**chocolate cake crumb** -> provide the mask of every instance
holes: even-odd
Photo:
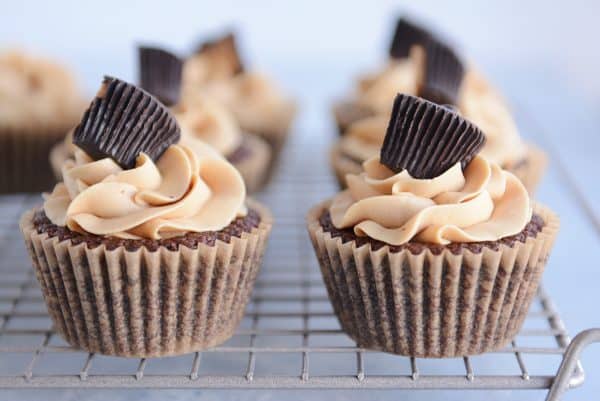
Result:
[[[249,209],[246,216],[237,218],[221,231],[210,231],[197,233],[191,232],[181,236],[157,240],[147,239],[125,239],[114,237],[75,232],[70,230],[66,227],[56,225],[49,220],[44,211],[40,209],[34,213],[33,224],[39,234],[46,233],[51,237],[58,237],[59,241],[70,240],[74,246],[85,242],[89,250],[104,244],[107,250],[113,250],[122,246],[128,251],[133,252],[143,247],[153,252],[162,247],[172,251],[177,251],[181,245],[196,250],[199,244],[214,246],[217,240],[229,243],[232,237],[241,238],[242,234],[250,232],[260,224],[262,216],[255,210]]]
[[[319,219],[320,224],[324,231],[330,233],[333,238],[340,237],[343,243],[355,241],[357,248],[368,244],[374,252],[375,251],[387,245],[391,252],[395,253],[407,249],[414,255],[419,254],[428,248],[433,254],[438,255],[447,249],[454,254],[460,254],[463,249],[467,249],[474,253],[481,253],[484,248],[489,248],[495,251],[498,250],[501,244],[511,247],[517,242],[524,242],[530,237],[535,238],[539,232],[541,232],[545,224],[541,216],[534,214],[529,222],[521,232],[515,235],[502,238],[496,241],[487,241],[471,243],[453,243],[446,245],[440,245],[436,244],[412,241],[401,245],[389,245],[384,242],[365,236],[357,236],[351,228],[338,229],[333,225],[329,210],[325,209]]]

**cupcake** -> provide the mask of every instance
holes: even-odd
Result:
[[[486,136],[487,140],[482,152],[489,160],[497,163],[520,178],[529,191],[533,193],[543,174],[547,163],[545,153],[532,144],[525,143],[520,137],[515,123],[504,99],[479,71],[472,67],[465,67],[453,48],[431,32],[401,17],[398,22],[390,49],[388,63],[381,71],[359,78],[355,97],[342,102],[333,107],[341,137],[331,150],[331,163],[341,186],[345,186],[343,178],[345,174],[360,172],[360,164],[375,154],[383,141],[385,122],[389,117],[395,94],[402,93],[422,97],[439,104],[444,104],[454,107],[466,118],[481,128]],[[375,149],[375,153],[368,153],[366,149]]]
[[[62,170],[63,181],[45,196],[43,207],[30,210],[21,217],[20,225],[50,315],[57,331],[69,344],[89,352],[132,357],[149,357],[173,355],[202,350],[223,343],[232,335],[242,316],[257,275],[272,223],[269,211],[259,204],[247,198],[244,183],[238,171],[223,158],[210,151],[201,155],[179,142],[180,128],[167,108],[145,91],[115,78],[106,77],[97,95],[73,133],[74,158],[65,160]]]
[[[451,109],[411,95],[397,95],[380,153],[363,163],[361,173],[347,175],[348,189],[311,209],[307,217],[308,229],[321,269],[330,299],[343,330],[361,347],[414,357],[454,357],[478,354],[500,349],[512,340],[522,325],[535,294],[559,225],[558,217],[546,207],[530,200],[527,190],[517,177],[486,158],[481,152],[485,137],[480,129]]]
[[[48,154],[52,146],[63,138],[66,132],[76,124],[85,106],[79,89],[71,73],[62,66],[48,60],[31,56],[17,51],[0,54],[0,193],[29,192],[37,192],[51,188],[54,182],[54,178],[48,164]]]
[[[235,37],[230,33],[220,38],[202,43],[194,54],[185,61],[183,73],[183,90],[184,98],[194,97],[199,93],[208,94],[222,102],[234,115],[243,131],[258,135],[267,141],[273,150],[273,164],[280,152],[289,133],[293,119],[296,113],[296,103],[282,91],[274,81],[264,74],[246,70],[236,46]]]
[[[175,55],[162,49],[151,47],[139,47],[139,68],[140,86],[156,97],[165,105],[170,107],[181,128],[181,143],[201,153],[206,150],[206,145],[211,146],[237,168],[243,177],[248,194],[258,191],[266,181],[271,154],[270,146],[261,138],[251,133],[242,133],[233,115],[216,99],[200,95],[189,97],[184,101],[181,97],[181,85],[182,61]],[[52,149],[50,160],[55,175],[59,180],[62,174],[61,169],[65,159],[73,157],[75,149],[72,145],[72,135],[68,134],[64,140]]]

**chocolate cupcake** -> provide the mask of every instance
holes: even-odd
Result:
[[[271,227],[271,215],[266,208],[247,198],[244,183],[238,171],[222,157],[209,154],[199,155],[188,147],[179,143],[180,128],[169,110],[145,91],[117,79],[107,78],[72,136],[76,148],[74,158],[65,160],[62,170],[63,179],[45,199],[43,207],[28,211],[21,218],[20,225],[50,315],[58,333],[70,344],[90,352],[129,357],[149,357],[173,355],[202,350],[222,343],[232,335],[242,316],[258,271]],[[132,148],[137,153],[131,166]]]
[[[55,181],[48,164],[48,154],[53,145],[61,140],[67,131],[75,125],[85,106],[81,93],[71,73],[61,66],[51,61],[14,51],[0,54],[0,193],[37,192],[50,189]]]
[[[296,111],[296,104],[266,75],[249,70],[243,62],[236,46],[235,36],[231,33],[219,38],[203,42],[194,54],[185,60],[183,75],[183,87],[184,99],[189,97],[193,98],[199,94],[207,95],[218,100],[228,108],[234,115],[242,130],[259,136],[268,142],[272,150],[271,172],[279,154],[289,134]]]
[[[398,92],[422,97],[439,104],[447,104],[455,108],[467,119],[479,126],[488,138],[482,153],[490,160],[497,163],[521,179],[532,195],[546,167],[546,157],[543,151],[531,144],[523,143],[508,107],[497,91],[480,73],[470,66],[465,66],[458,54],[447,41],[418,24],[401,18],[398,23],[390,49],[390,57],[385,67],[380,71],[358,79],[356,94],[334,105],[334,113],[341,138],[331,150],[331,164],[342,188],[346,186],[344,176],[361,170],[360,164],[378,152],[366,155],[365,148],[375,149],[383,142],[384,131],[380,129],[381,124],[373,124],[370,120],[377,117],[388,118],[391,112],[391,103]],[[374,132],[356,137],[356,130],[366,131],[364,125],[369,125]],[[358,152],[364,156],[357,157]]]
[[[361,173],[347,175],[348,189],[311,209],[307,218],[308,229],[335,312],[343,329],[359,346],[413,357],[454,357],[478,354],[500,349],[512,340],[522,325],[535,294],[559,226],[558,217],[548,208],[532,201],[520,180],[481,154],[484,136],[481,130],[452,110],[412,96],[398,94],[380,153],[365,162]]]

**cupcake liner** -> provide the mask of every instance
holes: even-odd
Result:
[[[257,136],[250,134],[244,134],[244,146],[247,146],[249,152],[248,156],[239,161],[234,162],[233,164],[243,177],[246,187],[247,193],[253,193],[258,191],[266,183],[271,156],[271,151],[269,146],[264,140]]]
[[[24,128],[0,127],[0,194],[23,192],[38,192],[50,190],[55,182],[53,174],[48,161],[48,154],[54,145],[62,140],[68,130],[73,127],[69,124],[62,126],[39,128],[30,127]]]
[[[454,357],[478,354],[503,348],[519,331],[535,294],[559,225],[557,216],[544,206],[535,205],[534,210],[546,222],[543,230],[534,238],[528,238],[525,243],[515,242],[512,247],[500,243],[497,250],[484,246],[479,254],[466,249],[456,256],[447,249],[437,256],[428,249],[416,255],[407,250],[392,253],[387,245],[374,252],[368,245],[357,248],[354,240],[343,244],[341,238],[333,238],[320,227],[319,218],[325,208],[329,206],[329,201],[312,208],[307,219],[309,233],[320,264],[322,274],[335,312],[344,331],[361,347],[414,357]]]
[[[341,101],[333,105],[333,112],[339,135],[343,136],[352,123],[358,120],[375,115],[373,111],[366,108],[352,101]]]
[[[527,151],[525,162],[518,164],[514,167],[510,167],[507,169],[520,179],[530,194],[533,195],[545,172],[548,162],[548,158],[545,152],[536,146],[530,143],[526,143]]]
[[[259,211],[261,218],[259,226],[240,238],[232,237],[229,244],[218,240],[214,246],[199,244],[196,250],[180,245],[178,252],[161,248],[154,253],[143,247],[133,252],[121,247],[110,251],[103,245],[89,250],[84,242],[74,246],[70,240],[59,241],[57,237],[49,238],[47,234],[38,234],[32,221],[35,210],[28,211],[21,218],[20,225],[51,318],[58,333],[71,345],[89,352],[128,357],[151,357],[175,355],[202,350],[222,343],[232,336],[242,317],[256,278],[271,227],[271,216],[267,210],[254,202],[249,202],[250,207]]]
[[[362,167],[360,163],[344,155],[339,141],[337,144],[333,145],[330,151],[330,162],[340,189],[345,189],[347,186],[345,178],[347,174],[360,174]]]

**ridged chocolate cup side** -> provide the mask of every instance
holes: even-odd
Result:
[[[21,217],[20,226],[51,318],[58,333],[71,345],[89,352],[128,357],[153,357],[175,355],[203,350],[222,343],[232,336],[242,317],[258,272],[272,223],[270,214],[263,206],[251,201],[248,206],[260,212],[261,221],[258,227],[238,238],[233,236],[229,244],[218,240],[214,246],[200,244],[196,250],[182,246],[176,252],[162,248],[152,253],[144,247],[132,253],[122,247],[108,251],[104,245],[89,250],[85,244],[73,245],[70,240],[60,241],[45,234],[38,234],[32,222],[35,209],[27,212]]]
[[[248,147],[248,156],[238,161],[232,163],[240,173],[245,182],[247,193],[251,194],[260,190],[266,182],[268,178],[269,166],[271,159],[271,149],[265,140],[255,135],[245,133],[242,145]]]
[[[173,53],[160,48],[145,46],[138,46],[139,70],[139,76],[140,86],[155,97],[166,106],[173,106],[179,102],[181,91],[183,61]]]
[[[443,104],[456,105],[458,101],[459,91],[464,77],[465,69],[459,57],[452,48],[436,40],[429,40],[425,45],[425,69],[423,82],[419,91],[419,96],[438,104]]]
[[[51,190],[55,180],[48,161],[48,155],[53,146],[64,138],[65,133],[78,122],[74,121],[61,126],[40,128],[36,127],[25,127],[21,128],[5,126],[0,127],[0,194],[24,192],[38,192]]]
[[[333,238],[320,227],[319,218],[329,201],[312,208],[307,217],[308,228],[332,305],[343,329],[359,346],[407,356],[422,357],[455,357],[479,354],[500,349],[513,339],[521,327],[536,292],[559,226],[558,218],[552,211],[537,203],[533,211],[543,218],[545,225],[535,238],[529,237],[525,243],[517,242],[511,247],[500,243],[497,251],[485,246],[479,254],[466,250],[456,255],[447,250],[436,256],[427,250],[415,255],[406,250],[391,253],[387,246],[373,252],[368,245],[357,248],[354,241],[343,243],[340,238]]]
[[[96,160],[109,157],[125,169],[134,167],[140,152],[146,153],[153,161],[157,161],[170,145],[179,141],[180,137],[180,129],[172,113],[153,96],[142,89],[119,79],[106,76],[99,91],[73,132],[73,143],[82,149],[91,157]]]
[[[392,112],[380,154],[381,163],[397,173],[406,169],[413,178],[431,178],[439,176],[459,161],[465,166],[474,157],[485,142],[485,136],[479,128],[452,110],[421,98],[405,94],[398,94],[394,101]]]

